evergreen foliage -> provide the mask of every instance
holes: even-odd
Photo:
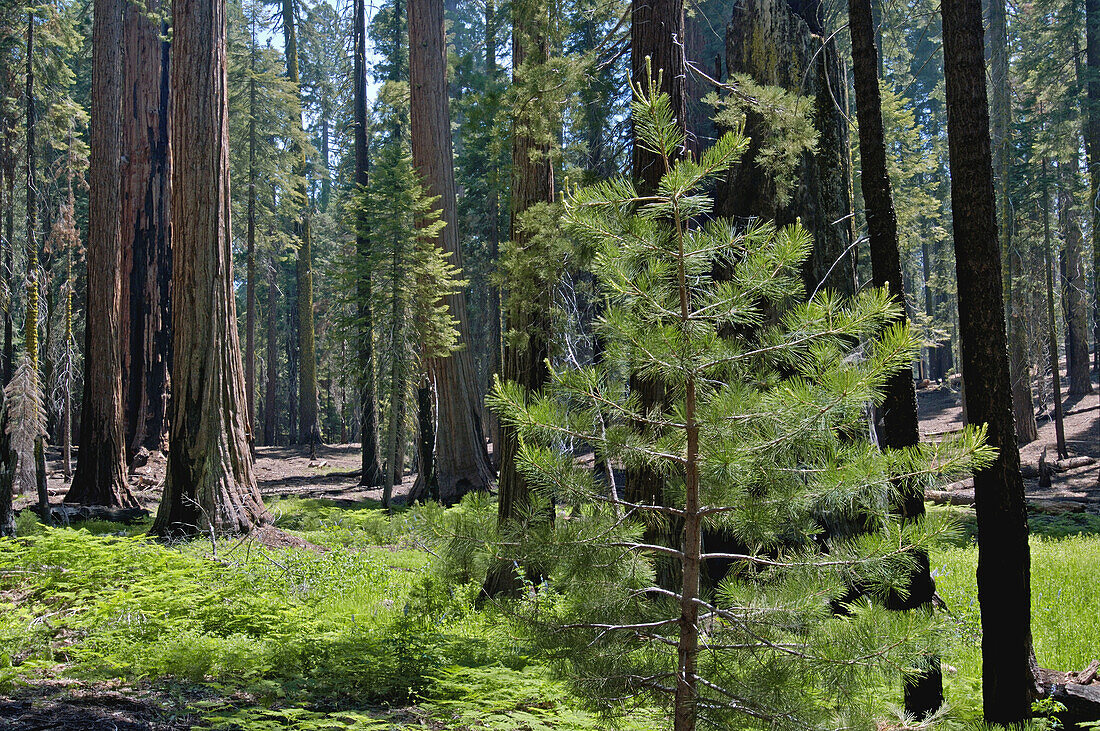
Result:
[[[528,642],[558,664],[592,706],[614,715],[639,702],[665,704],[675,714],[678,728],[694,728],[695,718],[720,726],[798,729],[866,725],[867,690],[882,673],[912,671],[920,654],[935,645],[926,617],[888,614],[867,601],[845,603],[846,587],[858,586],[871,598],[902,590],[915,553],[948,528],[930,521],[903,526],[888,515],[895,478],[904,475],[920,482],[961,473],[990,459],[979,431],[967,430],[956,440],[882,455],[865,436],[864,405],[876,401],[887,376],[908,363],[917,343],[904,325],[882,326],[897,314],[886,292],[870,289],[845,302],[826,292],[805,303],[798,269],[810,243],[801,228],[757,223],[744,230],[712,217],[705,185],[736,162],[748,140],[732,131],[696,159],[667,163],[682,143],[667,102],[653,87],[637,95],[633,108],[638,139],[666,161],[666,172],[655,195],[640,198],[627,180],[614,179],[569,193],[565,219],[568,232],[595,253],[592,268],[608,306],[599,328],[607,346],[603,365],[551,370],[551,383],[542,393],[527,393],[510,383],[497,383],[489,404],[520,433],[519,470],[538,494],[522,525],[493,528],[473,497],[474,509],[437,525],[450,571],[476,580],[488,561],[514,561],[524,575],[544,578],[511,606]],[[664,505],[629,504],[575,457],[587,445],[611,465],[652,467],[666,476]],[[622,386],[625,372],[638,372],[665,384],[673,398],[670,412],[645,412]],[[640,541],[646,523],[683,525],[680,548],[648,545]],[[683,583],[675,590],[655,585],[654,561],[663,555],[681,564]],[[699,562],[728,562],[728,572],[711,591],[699,579]],[[700,528],[738,547],[732,552],[701,548]],[[547,505],[574,506],[570,516],[547,521]],[[711,276],[719,262],[732,275],[718,283]]]

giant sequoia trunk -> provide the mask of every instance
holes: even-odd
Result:
[[[161,27],[152,21],[144,8],[127,2],[124,23],[125,57],[123,65],[121,202],[122,272],[122,376],[128,458],[140,449],[161,450],[165,447],[171,343],[169,289],[171,274],[170,228],[170,163],[168,85],[170,44],[161,40]],[[159,3],[151,1],[148,10],[156,11]]]
[[[359,320],[358,347],[359,390],[361,414],[360,432],[362,451],[362,469],[360,483],[365,486],[376,486],[382,482],[378,435],[378,406],[373,341],[374,320],[373,313],[372,275],[369,269],[371,244],[360,220],[356,230],[356,251],[360,268],[357,278],[357,301]],[[361,190],[368,184],[368,129],[366,59],[366,31],[365,0],[354,0],[354,97],[355,131],[354,139],[356,183]]]
[[[550,50],[546,26],[550,22],[546,6],[541,0],[513,0],[513,87],[523,90],[513,128],[510,245],[520,252],[530,249],[533,235],[521,226],[523,213],[538,203],[552,203],[554,199],[554,176],[549,143],[538,138],[535,131],[540,120],[554,113],[538,103],[537,93],[522,77],[523,72],[549,62]],[[509,337],[505,338],[502,379],[517,383],[530,392],[540,391],[550,378],[547,363],[551,335],[550,316],[550,289],[553,283],[539,273],[556,271],[551,262],[540,262],[530,269],[532,281],[514,283],[508,298],[505,314]],[[500,463],[498,516],[501,523],[519,518],[530,502],[529,486],[517,470],[516,457],[519,445],[515,428],[503,423],[499,426],[501,458]]]
[[[873,282],[876,287],[888,287],[902,309],[897,321],[904,324],[904,291],[898,243],[897,221],[888,169],[878,76],[878,64],[871,0],[849,0],[849,24],[852,44],[854,84],[859,128],[859,144],[861,164],[861,186],[865,202]],[[904,449],[919,444],[917,404],[911,369],[906,367],[893,375],[888,382],[880,411],[882,420],[880,434],[882,447]],[[918,718],[927,717],[943,704],[942,676],[938,658],[928,658],[927,671],[905,681],[904,695],[906,711]],[[909,578],[906,595],[890,603],[891,608],[931,610],[934,589],[927,552],[922,551],[917,557],[917,565]],[[902,480],[899,486],[903,492],[899,512],[905,520],[919,520],[925,513],[922,485],[912,480]]]
[[[457,228],[456,196],[448,94],[446,79],[446,51],[443,0],[408,0],[410,51],[411,142],[414,164],[429,197],[438,197],[442,220],[445,224],[437,239],[437,246],[450,254],[450,262],[461,269],[463,263]],[[445,298],[451,314],[457,321],[459,349],[448,357],[432,359],[430,367],[437,394],[437,420],[435,466],[440,501],[452,503],[469,491],[487,489],[494,482],[480,420],[481,401],[476,375],[468,345],[470,341],[464,292],[459,291]],[[428,473],[421,464],[421,474]]]
[[[977,580],[982,626],[983,705],[986,723],[1021,723],[1028,718],[1036,683],[1030,631],[1030,566],[1027,517],[1012,408],[992,168],[980,0],[943,0],[941,5],[947,101],[949,153],[962,363],[967,383],[966,400],[968,421],[988,426],[988,443],[999,451],[995,462],[974,474],[979,548]]]
[[[755,158],[759,145],[753,141],[742,161],[730,174],[720,202],[720,214],[737,218],[759,217],[785,226],[798,218],[814,238],[813,250],[803,266],[803,277],[808,293],[820,285],[847,294],[855,291],[854,231],[852,218],[851,167],[848,136],[846,71],[834,39],[825,37],[820,21],[821,7],[817,0],[747,0],[736,5],[727,32],[727,66],[730,74],[748,74],[758,83],[780,87],[814,98],[814,119],[819,138],[815,153],[805,153],[795,173],[800,183],[787,205],[779,205],[765,174]],[[744,132],[755,141],[760,135],[762,120],[751,113]]]
[[[173,0],[174,29],[171,86],[173,95],[172,130],[185,143],[174,150],[172,216],[173,242],[173,352],[168,471],[163,498],[152,531],[161,535],[203,532],[245,532],[270,520],[257,487],[247,435],[244,383],[233,285],[230,212],[225,0]]]
[[[312,261],[310,206],[306,180],[307,166],[305,151],[294,142],[297,157],[294,172],[300,179],[298,195],[301,199],[302,210],[294,225],[294,236],[298,243],[296,264],[298,349],[299,362],[298,425],[298,441],[313,448],[320,439],[318,419],[318,398],[313,310]],[[297,87],[300,82],[295,14],[295,0],[282,0],[282,18],[288,81]],[[300,111],[296,116],[295,124],[301,130],[302,121]]]
[[[121,361],[121,288],[120,167],[121,139],[120,130],[123,18],[124,0],[95,0],[93,27],[93,66],[90,145],[89,238],[87,252],[87,302],[85,336],[84,381],[78,462],[71,488],[64,498],[65,502],[113,507],[137,506],[126,480]]]

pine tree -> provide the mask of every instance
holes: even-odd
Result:
[[[634,104],[637,133],[666,171],[653,192],[643,195],[627,180],[613,178],[567,196],[565,230],[596,253],[592,268],[609,303],[601,327],[607,348],[603,364],[551,371],[547,388],[533,393],[515,383],[499,383],[490,403],[519,434],[519,470],[535,489],[529,519],[554,504],[575,506],[568,520],[532,520],[520,531],[486,525],[487,501],[475,495],[467,512],[436,516],[450,570],[468,572],[491,561],[515,561],[522,572],[546,578],[509,604],[534,651],[558,658],[582,699],[612,715],[638,702],[655,701],[668,708],[676,731],[690,731],[702,723],[723,728],[807,729],[870,725],[860,711],[859,685],[893,661],[908,669],[927,639],[919,616],[892,617],[866,602],[848,606],[846,616],[830,611],[849,581],[860,581],[876,597],[899,586],[930,538],[929,524],[901,524],[887,516],[894,474],[929,478],[931,463],[953,474],[988,456],[971,429],[959,441],[882,453],[856,435],[866,432],[862,404],[878,400],[890,374],[908,363],[916,347],[888,294],[874,289],[845,302],[828,292],[803,303],[800,266],[811,245],[804,229],[758,223],[740,233],[729,220],[714,219],[707,187],[742,156],[749,141],[733,131],[696,159],[671,161],[685,141],[667,98],[650,85]],[[666,487],[660,503],[622,501],[573,455],[585,442],[612,463],[658,470]],[[666,385],[671,409],[655,415],[622,388],[622,373],[641,372]],[[678,519],[682,527],[676,546],[651,544],[641,538],[645,521]],[[703,526],[727,532],[747,548],[735,553],[711,553],[702,546]],[[715,591],[705,590],[700,578],[704,561],[729,560],[733,568]],[[821,529],[858,514],[867,515],[871,532],[851,537]],[[654,558],[663,556],[681,566],[675,587],[657,586]],[[718,283],[712,271],[723,260],[728,276]],[[718,332],[731,326],[740,334],[723,338]]]

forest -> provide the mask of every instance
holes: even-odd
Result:
[[[1100,729],[1100,108],[1100,0],[327,0],[0,0],[0,731],[279,730],[587,731],[591,730],[944,731]]]

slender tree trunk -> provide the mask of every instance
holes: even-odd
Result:
[[[299,245],[296,264],[297,292],[299,383],[298,406],[299,410],[298,441],[302,444],[309,444],[312,454],[320,437],[317,415],[318,399],[313,308],[310,206],[306,184],[307,166],[305,151],[294,143],[296,159],[295,174],[300,177],[298,194],[301,198],[302,209],[293,231]],[[288,80],[297,87],[300,83],[295,14],[295,0],[282,0],[282,18]],[[296,124],[301,131],[301,111],[296,113]]]
[[[1069,381],[1068,395],[1084,395],[1091,392],[1088,351],[1086,282],[1084,275],[1084,258],[1085,244],[1075,197],[1072,192],[1072,178],[1076,176],[1078,166],[1074,155],[1067,166],[1068,173],[1061,189],[1061,203],[1062,225],[1065,243],[1065,267],[1063,271],[1063,286],[1065,298],[1067,368]]]
[[[13,277],[14,264],[13,260],[14,234],[14,195],[15,161],[11,144],[13,134],[13,114],[5,119],[4,159],[8,206],[6,214],[5,236],[6,242],[3,254],[3,275],[6,279],[9,301],[4,313],[3,374],[3,382],[5,386],[12,379],[14,366],[13,298],[11,294],[14,286]]]
[[[93,25],[93,66],[89,217],[89,237],[87,253],[87,296],[84,371],[84,395],[82,403],[79,458],[72,485],[65,497],[65,503],[129,507],[137,504],[129,490],[126,477],[121,364],[121,193],[120,189],[122,44],[124,0],[96,0]]]
[[[450,262],[461,269],[463,263],[457,228],[456,193],[446,74],[446,51],[443,0],[408,0],[408,19],[410,43],[411,140],[414,165],[431,197],[437,197],[445,225],[435,241],[439,247],[450,254]],[[437,395],[437,429],[434,473],[439,485],[439,500],[451,504],[470,491],[488,489],[494,480],[480,421],[481,395],[468,346],[470,342],[464,292],[460,291],[445,297],[448,307],[457,324],[459,349],[448,357],[433,359],[430,364]],[[422,463],[420,476],[428,472]]]
[[[244,362],[245,374],[245,387],[247,406],[247,418],[250,437],[254,435],[256,422],[255,411],[255,367],[256,363],[255,342],[256,318],[256,207],[257,203],[256,160],[256,142],[257,88],[255,71],[257,50],[256,45],[255,17],[254,15],[250,39],[249,116],[248,132],[249,140],[247,217],[246,262],[246,336]]]
[[[871,0],[849,0],[849,24],[852,46],[854,83],[859,129],[859,145],[862,167],[861,184],[866,210],[873,283],[877,287],[887,287],[901,309],[896,322],[905,323],[905,301],[898,243],[897,220],[889,177],[878,75],[878,62]],[[911,369],[907,367],[892,375],[887,384],[883,403],[879,410],[883,422],[880,434],[882,446],[889,449],[903,449],[916,446],[919,442],[916,395]],[[939,657],[929,657],[926,671],[906,681],[904,687],[905,710],[917,718],[926,718],[944,704]],[[898,609],[921,609],[931,614],[934,589],[927,552],[917,554],[917,565],[909,577],[904,600],[895,596],[888,606]],[[904,520],[918,521],[924,514],[923,487],[913,480],[902,480],[900,512]]]
[[[486,387],[490,387],[494,376],[503,372],[502,306],[502,287],[494,284],[488,288],[488,309],[489,371]],[[499,222],[500,216],[500,173],[497,163],[498,159],[495,155],[490,164],[491,168],[488,172],[489,203],[488,208],[488,244],[490,261],[495,268],[499,260],[500,238]],[[485,0],[485,58],[486,74],[491,82],[496,81],[498,75],[496,30],[497,26],[495,0]],[[492,467],[499,471],[501,459],[500,419],[491,410],[488,415],[489,438],[493,446]]]
[[[1047,185],[1047,162],[1044,158],[1042,165],[1043,186],[1041,202],[1044,237],[1044,254],[1048,327],[1048,346],[1053,396],[1056,433],[1056,447],[1059,460],[1069,457],[1065,438],[1060,366],[1054,293],[1052,242],[1049,209],[1052,204]]]
[[[989,32],[990,64],[992,156],[1004,277],[1005,308],[1008,319],[1008,336],[1013,405],[1019,444],[1027,444],[1038,438],[1031,387],[1031,380],[1026,338],[1026,324],[1022,303],[1022,295],[1016,291],[1015,278],[1023,271],[1019,253],[1012,245],[1013,221],[1008,193],[1011,104],[1009,81],[1007,14],[1004,0],[990,0],[989,9],[990,27]]]
[[[367,486],[376,486],[383,480],[378,439],[379,415],[373,339],[374,335],[374,319],[372,283],[373,274],[370,270],[371,242],[361,218],[356,230],[356,248],[359,270],[357,280],[357,303],[359,319],[358,346],[359,394],[361,414],[360,435],[362,450],[362,470],[360,484]],[[361,191],[368,184],[368,127],[366,60],[366,31],[365,0],[354,0],[354,90],[356,183]]]
[[[1086,149],[1088,154],[1092,215],[1093,275],[1094,348],[1093,367],[1100,374],[1100,0],[1085,0],[1086,28],[1087,103]],[[1072,381],[1069,393],[1073,393]]]
[[[1030,565],[1027,516],[1012,409],[993,181],[980,0],[945,0],[941,3],[954,235],[961,349],[966,383],[966,404],[969,423],[986,425],[988,443],[999,451],[994,463],[974,474],[979,540],[977,583],[982,616],[983,702],[986,723],[1021,724],[1029,717],[1036,684],[1030,625]]]
[[[277,354],[278,340],[277,325],[278,303],[277,264],[272,257],[267,265],[266,340],[266,372],[264,412],[264,445],[271,446],[276,445],[277,423],[276,402],[278,383],[278,358]]]
[[[169,458],[165,492],[152,531],[160,535],[247,532],[270,521],[258,490],[248,441],[243,370],[239,343],[232,272],[225,0],[173,0],[174,33],[171,84],[173,97],[172,129],[184,143],[174,150],[172,215],[174,256],[172,290],[176,296],[173,309],[173,352]]]
[[[171,349],[170,314],[171,247],[170,232],[171,157],[169,121],[169,44],[161,39],[161,27],[146,14],[159,8],[159,0],[151,1],[148,8],[127,2],[124,13],[124,58],[122,66],[121,197],[120,227],[122,246],[121,307],[122,375],[127,457],[131,458],[139,449],[164,450],[167,431],[167,412]]]

